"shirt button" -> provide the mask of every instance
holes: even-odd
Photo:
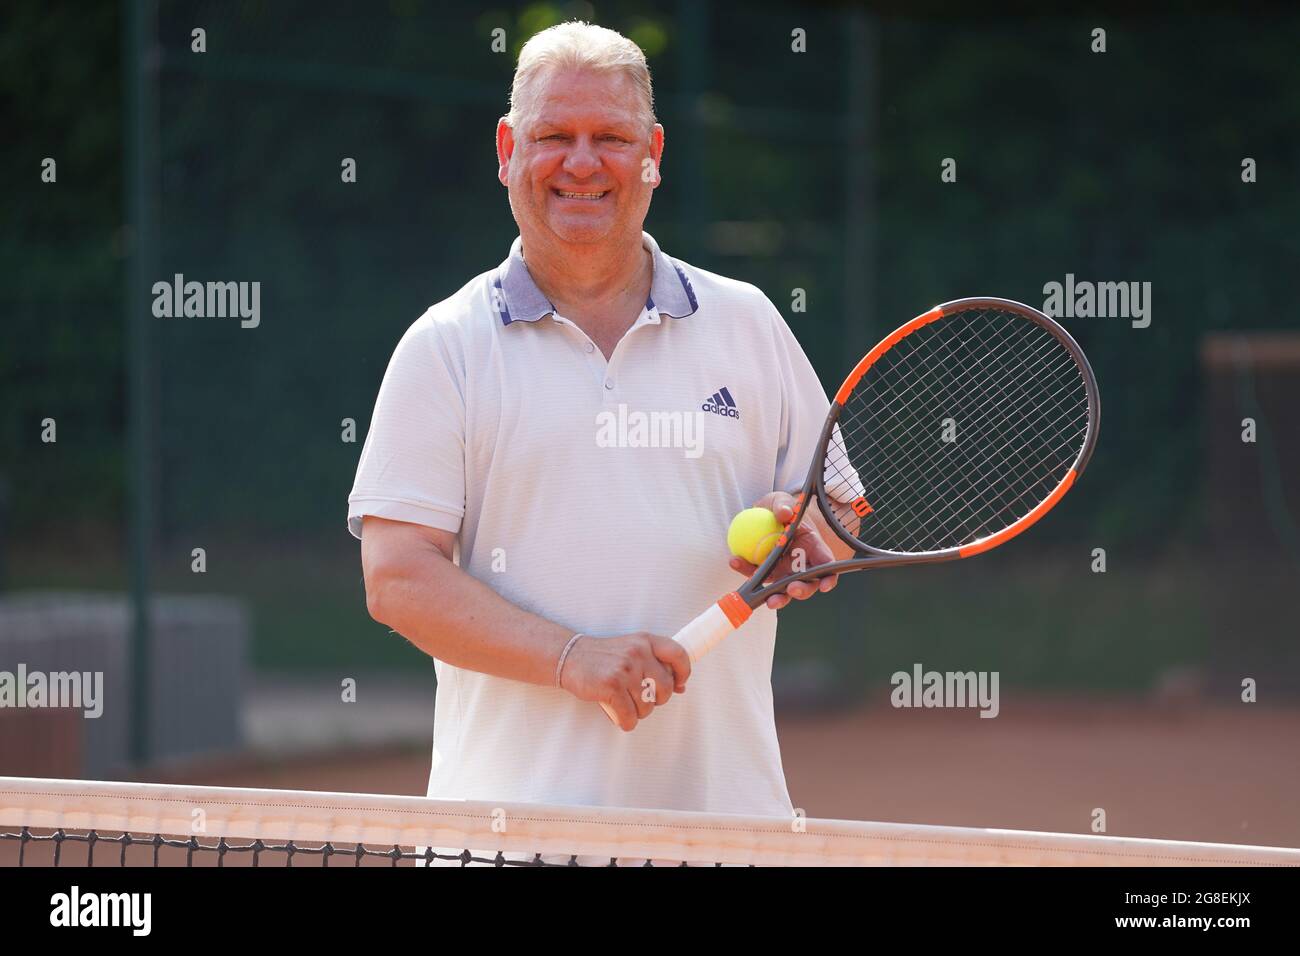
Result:
[[[586,343],[585,349],[587,353],[592,353],[594,350],[594,344],[590,343]]]
[[[604,387],[608,390],[612,390],[614,388],[614,384],[612,380],[606,380],[604,383]]]

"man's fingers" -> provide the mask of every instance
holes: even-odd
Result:
[[[651,647],[656,658],[665,668],[665,678],[671,678],[671,686],[675,692],[683,692],[691,673],[692,667],[689,655],[683,646],[670,638],[656,638]]]
[[[756,503],[754,507],[762,507],[772,511],[783,524],[787,524],[793,519],[795,511],[794,505],[795,501],[794,497],[786,492],[773,492],[764,496]]]
[[[780,493],[775,499],[771,508],[777,519],[783,524],[787,524],[793,520],[795,512],[794,501],[793,497],[784,493]]]
[[[786,588],[785,593],[773,595],[767,598],[765,605],[774,610],[778,610],[784,607],[792,600],[805,600],[819,593],[826,593],[834,589],[838,582],[838,575],[833,574],[809,581],[802,581],[794,582]]]
[[[804,522],[797,530],[795,535],[797,545],[804,548],[811,565],[820,565],[834,560],[834,554],[817,529]]]
[[[654,708],[667,704],[675,692],[677,684],[674,670],[657,660],[647,666],[645,676],[642,680],[638,693],[638,711],[641,718],[648,717]]]
[[[734,570],[746,576],[750,576],[757,570],[757,566],[750,563],[741,558],[733,556],[729,562],[729,566]]]
[[[818,589],[816,584],[806,581],[800,581],[792,583],[787,589],[787,592],[792,599],[799,600],[805,600],[817,593]]]
[[[613,696],[607,703],[614,713],[615,722],[621,731],[628,732],[633,731],[639,722],[638,709],[635,702],[627,691],[621,691]]]
[[[650,716],[657,704],[654,697],[649,695],[647,687],[643,686],[636,692],[635,699],[636,712],[639,719],[644,719]]]

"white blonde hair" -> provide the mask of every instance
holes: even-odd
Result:
[[[530,114],[532,87],[540,75],[551,69],[582,69],[600,72],[618,72],[630,78],[642,102],[641,111],[647,130],[655,123],[652,80],[643,51],[633,42],[615,31],[583,21],[570,21],[550,27],[532,36],[521,49],[510,92],[510,109],[504,121],[516,131]]]

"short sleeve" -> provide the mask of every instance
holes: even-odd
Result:
[[[781,430],[773,490],[791,491],[800,488],[806,478],[811,458],[821,433],[830,405],[823,387],[806,355],[780,313],[769,302],[775,333],[775,342],[782,394]]]
[[[349,499],[348,528],[359,539],[365,515],[418,524],[454,533],[459,531],[465,511],[465,412],[463,363],[447,345],[438,325],[428,313],[410,327],[396,347],[383,379]]]

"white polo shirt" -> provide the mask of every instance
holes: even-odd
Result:
[[[511,602],[573,630],[599,637],[646,631],[668,636],[742,581],[728,566],[726,532],[732,516],[768,492],[800,487],[828,408],[826,393],[780,313],[756,287],[689,266],[666,255],[644,234],[655,268],[647,305],[608,360],[576,325],[557,314],[529,276],[517,238],[506,261],[425,312],[402,336],[385,374],[349,501],[349,529],[358,537],[366,514],[459,533],[458,565]],[[785,815],[791,811],[775,730],[770,683],[777,613],[760,607],[742,628],[695,668],[687,689],[627,734],[612,726],[599,707],[556,688],[526,684],[438,663],[430,797]]]

